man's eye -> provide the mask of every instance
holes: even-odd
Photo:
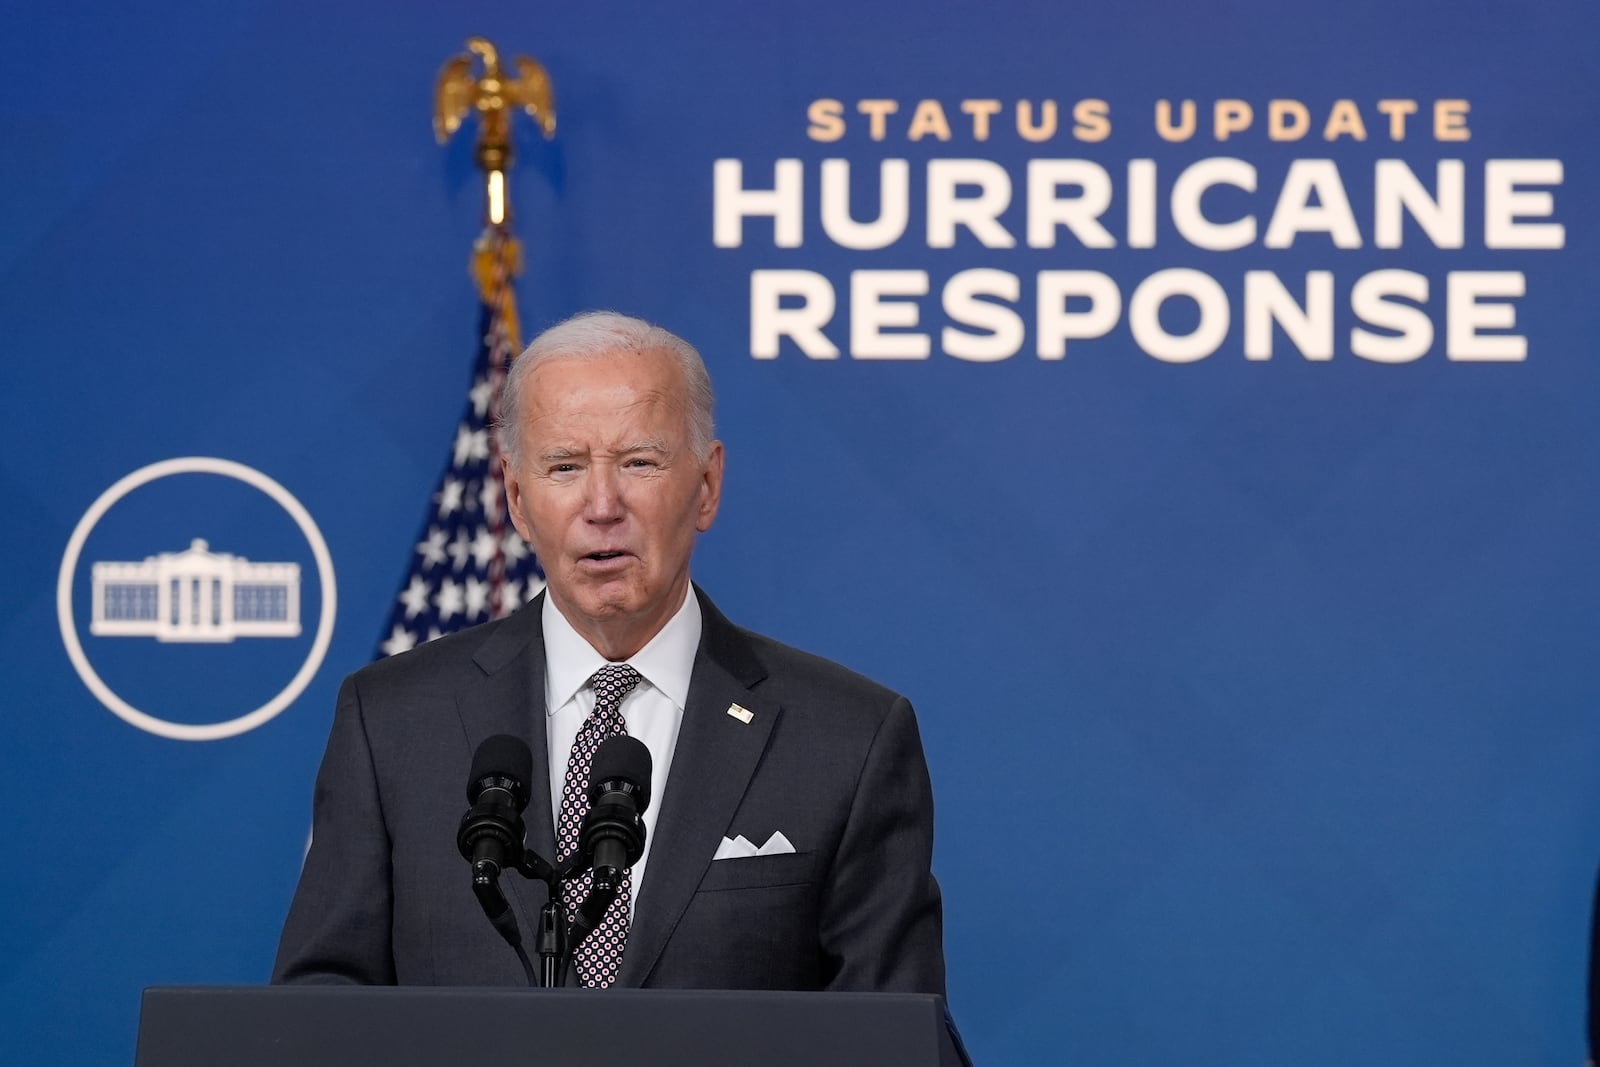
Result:
[[[551,473],[568,473],[576,471],[578,468],[576,464],[570,463],[562,463],[551,466]]]

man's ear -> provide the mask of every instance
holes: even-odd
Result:
[[[725,456],[723,444],[719,441],[713,441],[707,459],[700,489],[701,497],[696,523],[697,531],[703,533],[710,529],[719,509],[724,470]]]
[[[502,476],[505,487],[508,513],[515,528],[525,541],[531,539],[530,529],[522,515],[523,494],[521,482],[508,458],[502,455],[500,459]]]

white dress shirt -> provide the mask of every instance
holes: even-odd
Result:
[[[691,587],[682,606],[644,647],[627,661],[643,678],[623,700],[620,709],[628,734],[644,743],[652,758],[649,805],[644,814],[646,837],[644,855],[631,867],[632,891],[629,903],[629,919],[631,924],[634,905],[641,893],[685,705],[702,628],[702,613]],[[544,633],[548,756],[552,811],[558,828],[568,760],[579,729],[594,709],[594,692],[588,680],[609,661],[581,637],[546,595],[541,613]]]

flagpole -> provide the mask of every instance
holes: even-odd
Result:
[[[511,213],[508,176],[515,159],[511,135],[514,112],[520,108],[534,120],[547,140],[555,136],[556,116],[553,88],[545,68],[534,59],[520,54],[511,61],[517,73],[512,77],[502,68],[498,49],[484,37],[474,36],[465,43],[468,51],[445,61],[436,83],[434,118],[435,138],[443,145],[454,135],[468,115],[476,111],[479,119],[474,158],[485,180],[485,230],[474,248],[473,275],[485,304],[509,303],[507,281],[521,274],[521,246],[510,230]],[[501,309],[513,351],[520,349],[520,328],[513,301]],[[474,57],[481,62],[482,75],[474,77]]]
[[[535,596],[545,583],[540,564],[508,520],[501,467],[494,439],[499,391],[508,367],[522,347],[514,283],[522,268],[521,246],[512,232],[508,176],[514,160],[511,133],[516,109],[533,116],[547,139],[555,130],[554,96],[545,70],[528,56],[515,56],[513,77],[502,68],[498,51],[488,40],[476,36],[467,42],[468,52],[447,59],[437,78],[433,122],[436,139],[445,144],[473,112],[479,116],[475,159],[485,178],[484,228],[474,244],[471,271],[480,299],[477,351],[471,387],[399,594],[393,601],[377,651],[379,657],[400,654],[447,633],[507,615]]]

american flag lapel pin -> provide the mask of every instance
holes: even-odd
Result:
[[[727,714],[732,717],[745,724],[749,724],[753,719],[753,713],[747,709],[736,703],[732,703],[727,710]]]

